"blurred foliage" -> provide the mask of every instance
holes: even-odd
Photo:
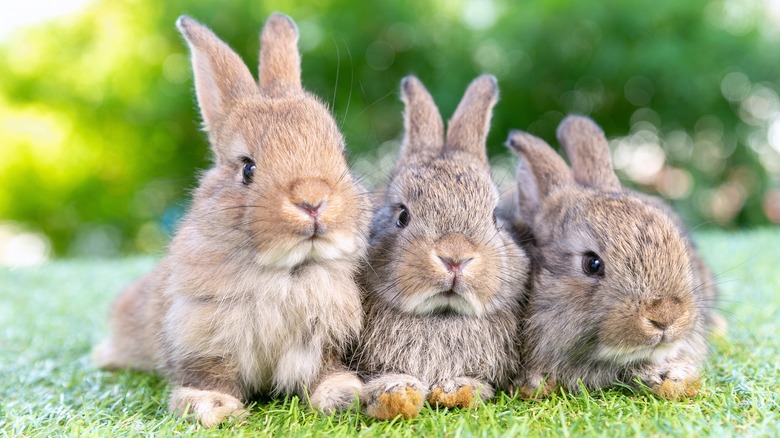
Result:
[[[452,113],[468,82],[483,71],[497,75],[502,95],[495,111],[489,142],[491,156],[508,156],[502,145],[510,128],[524,129],[553,142],[556,124],[568,113],[588,114],[601,124],[611,141],[616,164],[624,182],[670,198],[691,225],[754,226],[780,221],[780,99],[780,63],[778,59],[780,12],[771,2],[678,0],[577,2],[554,0],[518,3],[510,0],[404,1],[317,0],[313,1],[97,0],[79,14],[17,32],[0,43],[0,197],[0,218],[47,237],[56,255],[110,254],[160,251],[186,204],[189,192],[197,183],[197,170],[209,167],[209,151],[199,123],[186,47],[173,25],[178,14],[189,14],[204,23],[238,51],[253,72],[257,72],[258,32],[268,14],[278,9],[292,16],[300,27],[304,85],[331,106],[346,136],[353,161],[398,144],[402,123],[398,87],[401,77],[414,72],[429,87],[446,119]]]

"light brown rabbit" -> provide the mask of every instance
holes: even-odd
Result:
[[[479,399],[486,400],[492,397],[497,387],[506,387],[517,372],[518,358],[517,338],[520,304],[525,292],[527,258],[508,233],[497,227],[494,214],[499,194],[491,178],[485,146],[492,111],[498,92],[495,78],[485,74],[472,82],[449,123],[446,140],[442,120],[432,98],[419,80],[413,76],[403,79],[401,89],[405,106],[405,136],[400,157],[391,175],[384,202],[372,220],[368,266],[361,275],[366,291],[364,298],[366,320],[359,344],[351,359],[351,365],[367,380],[363,394],[366,413],[380,419],[417,416],[426,398],[432,404],[449,407],[473,407]]]
[[[708,350],[707,336],[713,327],[724,323],[713,310],[716,298],[713,278],[694,248],[681,221],[669,207],[654,198],[621,188],[612,167],[606,138],[600,128],[586,117],[570,116],[558,128],[558,138],[571,162],[571,170],[551,147],[536,137],[517,131],[511,133],[507,144],[522,157],[517,173],[517,195],[510,208],[500,209],[531,257],[533,284],[526,311],[522,340],[523,371],[517,380],[524,396],[546,395],[560,386],[575,392],[580,389],[579,381],[590,390],[620,382],[631,385],[638,379],[663,397],[672,399],[695,395],[699,387],[700,372]]]
[[[191,412],[205,427],[215,426],[228,416],[244,416],[243,401],[255,393],[292,394],[307,397],[313,407],[327,412],[351,406],[361,387],[360,379],[341,364],[344,348],[355,340],[361,328],[362,314],[359,289],[354,280],[356,268],[365,255],[370,206],[350,172],[344,157],[344,140],[326,106],[302,89],[296,27],[289,17],[273,13],[262,30],[258,85],[239,56],[204,26],[183,15],[176,24],[191,48],[196,92],[205,128],[215,156],[215,165],[203,175],[190,208],[159,267],[123,291],[111,311],[111,335],[94,349],[93,357],[98,367],[156,370],[167,376],[173,384],[169,407],[180,416]]]

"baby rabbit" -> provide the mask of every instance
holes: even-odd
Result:
[[[694,396],[699,388],[700,369],[707,353],[708,330],[722,320],[712,309],[716,296],[713,278],[694,248],[680,220],[671,209],[657,199],[622,188],[612,168],[607,141],[601,129],[586,117],[569,116],[560,124],[557,135],[571,162],[571,170],[551,147],[541,140],[526,133],[513,131],[507,144],[523,158],[517,170],[517,195],[508,217],[500,218],[512,223],[518,241],[523,242],[532,262],[533,287],[529,298],[522,336],[523,373],[518,383],[524,396],[547,395],[558,386],[577,392],[580,388],[578,380],[588,389],[600,388],[616,382],[631,384],[638,378],[662,397],[670,399]]]
[[[368,261],[370,265],[362,271],[361,281],[366,290],[363,301],[366,317],[359,344],[351,358],[351,364],[366,380],[363,394],[366,414],[379,419],[416,416],[425,401],[447,407],[473,407],[479,398],[486,400],[493,396],[495,388],[507,385],[518,370],[517,338],[520,302],[525,290],[527,258],[508,233],[497,227],[494,214],[499,194],[491,178],[485,145],[492,109],[497,99],[497,85],[494,77],[485,74],[472,82],[450,122],[445,140],[442,120],[431,96],[416,77],[410,76],[402,81],[401,90],[405,106],[405,137],[399,159],[391,175],[383,204],[375,213],[371,226]]]
[[[302,89],[296,26],[288,16],[272,14],[262,31],[258,85],[239,56],[204,26],[183,15],[176,24],[191,48],[196,92],[205,128],[215,156],[215,165],[203,175],[190,208],[159,267],[123,291],[111,311],[111,335],[94,349],[93,357],[98,367],[156,370],[167,376],[174,386],[168,407],[180,416],[191,412],[205,427],[215,426],[228,416],[245,416],[242,403],[255,393],[294,394],[308,398],[313,407],[328,412],[352,405],[363,383],[341,363],[345,347],[353,343],[361,328],[360,292],[355,280],[357,265],[365,256],[370,215],[368,202],[350,173],[344,157],[344,140],[326,106]]]

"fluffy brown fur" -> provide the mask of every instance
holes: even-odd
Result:
[[[365,255],[370,207],[348,169],[343,153],[344,141],[332,117],[323,104],[301,88],[296,26],[287,16],[272,14],[262,31],[259,86],[238,56],[206,27],[185,16],[176,23],[191,48],[196,91],[205,126],[216,160],[214,167],[205,173],[189,210],[159,267],[121,292],[111,313],[111,335],[93,351],[94,361],[103,368],[131,368],[160,371],[174,383],[169,409],[179,414],[191,413],[206,426],[213,426],[229,416],[243,416],[243,402],[254,393],[293,394],[308,398],[314,407],[328,412],[351,405],[362,385],[358,378],[339,362],[345,346],[351,344],[360,331],[362,319],[360,293],[354,278],[358,263]]]
[[[371,227],[369,265],[360,276],[366,290],[364,301],[366,319],[359,345],[350,360],[355,369],[367,379],[364,394],[366,412],[379,419],[416,416],[425,399],[436,405],[470,408],[478,400],[492,397],[495,387],[505,387],[517,371],[518,355],[516,340],[520,304],[525,289],[527,257],[506,232],[497,227],[493,213],[498,201],[498,193],[490,177],[485,145],[492,109],[497,99],[496,79],[486,75],[478,78],[471,84],[451,120],[445,141],[442,119],[431,96],[416,77],[406,77],[402,83],[402,95],[406,105],[404,142],[400,157],[391,176],[384,203],[375,214]]]
[[[696,394],[701,366],[706,356],[708,331],[721,319],[712,309],[716,296],[713,279],[695,250],[680,220],[671,209],[655,198],[622,189],[612,168],[607,142],[600,128],[587,118],[573,116],[564,120],[558,130],[558,137],[571,161],[572,169],[542,140],[520,131],[511,132],[508,145],[522,157],[517,174],[517,192],[511,206],[500,209],[531,257],[533,284],[526,311],[522,340],[523,371],[517,380],[525,396],[546,395],[559,386],[578,392],[580,380],[590,390],[618,382],[633,384],[637,378],[665,398],[687,397]],[[595,254],[603,262],[603,273],[589,272],[586,266]]]

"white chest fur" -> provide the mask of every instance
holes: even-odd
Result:
[[[362,318],[359,292],[352,278],[351,265],[346,262],[332,262],[327,264],[312,264],[296,271],[259,269],[234,275],[214,274],[213,281],[208,281],[213,288],[210,299],[193,299],[191,294],[174,294],[164,326],[173,353],[192,356],[229,358],[234,365],[245,387],[252,391],[283,393],[298,392],[316,378],[321,366],[323,353],[326,348],[342,344],[359,331]]]

